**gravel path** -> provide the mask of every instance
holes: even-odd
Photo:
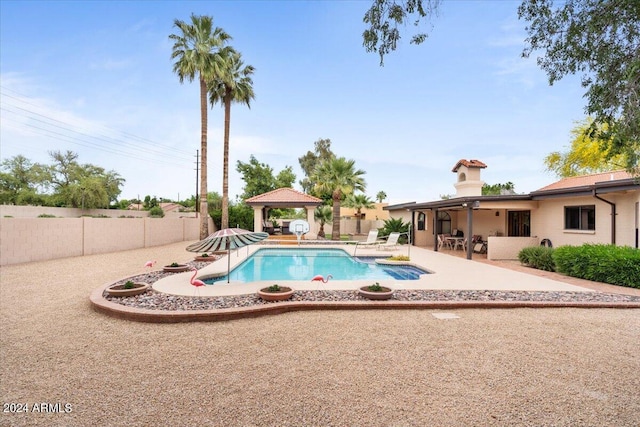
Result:
[[[153,324],[122,321],[92,311],[87,296],[98,286],[144,272],[141,267],[148,258],[185,260],[184,243],[157,248],[2,267],[0,274],[0,392],[3,408],[0,425],[28,426],[182,426],[205,425],[230,426],[547,426],[640,426],[640,311],[631,309],[553,309],[447,310],[459,318],[437,319],[431,310],[306,311],[225,322],[174,324]],[[28,404],[29,413],[11,413],[9,404]],[[63,411],[56,413],[34,412],[34,408]]]

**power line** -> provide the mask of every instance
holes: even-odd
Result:
[[[111,153],[144,161],[149,161],[175,165],[178,165],[164,159],[167,159],[192,162],[192,156],[190,152],[166,145],[160,144],[148,139],[129,133],[101,126],[105,130],[118,133],[127,137],[126,141],[120,138],[101,133],[93,135],[74,129],[74,125],[35,111],[5,102],[8,106],[20,111],[3,108],[3,110],[31,121],[36,121],[49,127],[58,128],[66,133],[61,133],[54,130],[36,126],[32,124],[22,123],[21,125],[29,128],[36,129],[36,133],[46,136]],[[31,99],[29,97],[13,90],[0,85],[3,92],[7,90],[21,96],[17,97],[6,93],[2,93],[3,97],[7,97],[37,108],[43,107],[27,101],[23,98]],[[125,149],[131,147],[144,150],[144,157]],[[102,141],[124,148],[124,150],[99,144],[90,140]],[[149,156],[163,156],[163,159],[154,159]],[[139,142],[131,141],[132,138]]]

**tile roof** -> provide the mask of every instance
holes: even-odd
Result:
[[[623,170],[614,171],[566,178],[565,178],[537,190],[535,191],[544,191],[565,189],[588,186],[607,181],[614,181],[628,179],[632,178],[632,175]]]
[[[460,159],[456,164],[452,170],[452,172],[457,172],[460,166],[465,166],[468,168],[485,168],[488,166],[487,165],[480,161],[475,159],[468,160],[464,159]]]
[[[305,204],[310,205],[318,205],[322,203],[322,199],[317,198],[294,189],[284,187],[286,188],[281,188],[246,199],[244,203],[251,204],[260,204],[264,205],[273,204],[280,204],[287,203],[303,205]]]

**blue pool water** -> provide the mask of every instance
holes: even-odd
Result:
[[[386,265],[375,264],[375,258],[371,257],[354,258],[341,249],[316,249],[302,248],[288,249],[264,248],[257,251],[230,273],[230,280],[236,282],[268,281],[275,280],[291,280],[308,281],[316,275],[332,275],[334,280],[382,280],[386,279],[405,280],[417,280],[421,274],[427,274],[428,272],[412,266]],[[206,280],[208,284],[228,279],[224,276]]]

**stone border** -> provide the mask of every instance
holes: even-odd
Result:
[[[484,309],[531,308],[616,308],[621,309],[640,308],[640,302],[572,302],[550,301],[395,301],[391,300],[379,301],[285,301],[248,307],[207,310],[178,310],[174,311],[141,309],[126,306],[108,301],[102,294],[108,285],[94,290],[90,296],[90,302],[94,310],[109,316],[125,320],[152,323],[176,323],[200,321],[207,322],[241,319],[299,311],[320,310],[353,310],[386,309],[461,309],[480,308]]]

